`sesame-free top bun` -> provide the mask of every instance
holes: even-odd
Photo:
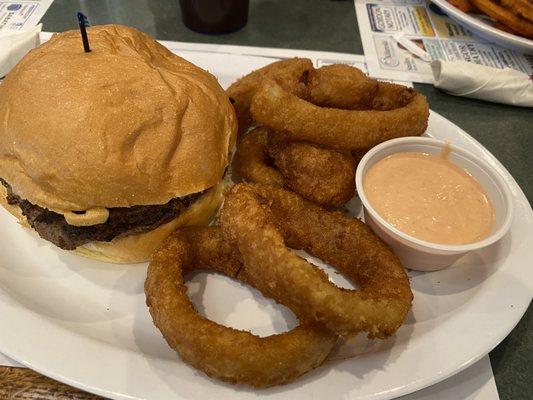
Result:
[[[30,52],[8,75],[0,87],[0,177],[9,183],[14,193],[30,202],[58,213],[103,208],[163,204],[174,198],[200,192],[218,184],[228,163],[229,151],[235,140],[236,121],[233,109],[224,91],[212,75],[175,55],[144,33],[126,26],[107,25],[87,28],[92,52],[84,53],[79,31],[70,31],[55,35],[47,42]]]

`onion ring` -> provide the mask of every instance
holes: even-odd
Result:
[[[183,276],[194,269],[207,267],[226,275],[239,279],[238,272],[241,268],[238,254],[224,238],[219,227],[209,228],[186,228],[175,231],[154,255],[149,266],[145,289],[149,310],[155,323],[172,349],[176,350],[184,361],[213,377],[235,384],[240,383],[258,387],[265,387],[289,382],[321,364],[337,341],[337,336],[314,322],[303,323],[296,328],[284,333],[262,338],[245,331],[241,331],[220,325],[199,315],[187,296],[187,291]]]
[[[269,158],[267,152],[269,141],[269,134],[268,129],[261,127],[255,128],[237,142],[237,146],[232,165],[234,171],[244,180],[248,182],[252,182],[275,187],[284,187],[286,183],[285,179],[281,173],[275,168],[269,165]]]
[[[279,189],[240,184],[228,188],[221,216],[221,224],[228,238],[236,242],[245,264],[243,271],[247,279],[266,295],[287,306],[300,318],[317,320],[339,335],[350,336],[362,331],[367,332],[369,337],[385,338],[391,335],[399,328],[411,306],[413,297],[407,276],[400,262],[390,249],[361,222],[342,213],[327,211],[301,198],[295,194]],[[336,267],[359,286],[361,290],[348,290],[339,288],[329,282],[326,274],[299,257],[285,246],[284,237],[290,247],[305,250]]]
[[[327,149],[309,143],[301,142],[281,141],[269,146],[267,150],[275,165],[286,180],[286,186],[306,199],[326,207],[340,207],[353,197],[355,193],[355,178],[356,166],[353,157],[349,154]]]
[[[292,190],[313,202],[328,207],[339,207],[346,203],[355,194],[355,161],[351,155],[332,150],[324,149],[308,143],[294,142],[289,142],[283,139],[282,135],[270,132],[265,128],[259,127],[252,130],[239,141],[233,163],[234,171],[245,181],[280,188],[284,187]],[[270,166],[272,162],[277,168]]]
[[[274,130],[284,131],[288,138],[295,140],[312,142],[332,149],[349,150],[358,150],[367,149],[389,139],[403,136],[420,135],[426,130],[429,113],[429,109],[426,98],[412,89],[399,85],[379,83],[378,91],[381,99],[385,98],[387,93],[391,92],[398,97],[408,99],[407,104],[391,110],[346,110],[316,106],[285,89],[275,81],[271,79],[265,79],[262,85],[253,98],[250,111],[255,120],[261,124]],[[406,95],[398,96],[399,91]]]
[[[310,73],[307,86],[309,91],[307,95],[307,100],[320,107],[328,107],[344,109],[366,109],[371,108],[372,100],[378,89],[378,81],[370,78],[359,69],[342,64],[332,64],[315,70]]]
[[[304,58],[293,58],[272,63],[245,76],[235,82],[225,91],[232,101],[238,121],[238,131],[240,135],[246,132],[253,123],[253,120],[250,114],[250,102],[265,78],[272,78],[294,93],[304,94],[305,85],[299,80],[314,68],[311,60]]]

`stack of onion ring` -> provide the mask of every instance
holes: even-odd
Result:
[[[145,285],[148,306],[154,321],[171,347],[178,352],[183,360],[210,376],[229,382],[261,387],[287,383],[321,364],[336,343],[339,335],[348,337],[364,331],[371,338],[385,338],[393,335],[403,322],[412,302],[412,294],[406,274],[397,258],[363,223],[338,212],[328,211],[286,190],[240,183],[228,189],[221,217],[221,227],[181,229],[175,232],[153,256]],[[219,325],[199,315],[187,297],[184,275],[195,268],[208,268],[246,282],[295,312],[301,323],[297,328],[282,334],[261,338],[246,332]],[[307,251],[336,267],[358,286],[359,290],[340,289],[328,281],[327,275],[290,251],[286,246]]]
[[[253,98],[251,105],[251,113],[257,122],[274,130],[283,130],[290,139],[308,141],[330,148],[342,150],[359,150],[368,149],[384,141],[397,137],[421,135],[426,129],[429,113],[428,105],[424,97],[413,89],[398,85],[380,82],[378,88],[379,100],[383,102],[385,110],[378,109],[364,110],[350,110],[334,108],[319,107],[289,91],[284,88],[274,80],[267,79]],[[404,105],[391,109],[391,98]],[[372,99],[373,104],[378,99]]]
[[[289,382],[321,364],[337,342],[338,336],[314,321],[304,323],[286,333],[265,337],[260,337],[247,332],[220,325],[199,315],[187,295],[184,276],[194,269],[209,269],[237,279],[244,279],[238,274],[242,266],[235,248],[224,237],[220,227],[199,228],[191,227],[178,229],[170,236],[159,250],[155,252],[149,267],[145,284],[147,303],[155,325],[162,333],[168,344],[190,365],[205,372],[208,376],[235,384],[244,384],[256,387],[265,387]]]
[[[357,68],[345,65],[336,64],[314,69],[311,60],[296,58],[273,63],[238,80],[228,88],[227,94],[231,98],[238,115],[245,115],[245,118],[239,118],[239,133],[246,132],[253,123],[257,122],[271,129],[287,131],[288,136],[296,140],[305,140],[324,145],[325,147],[346,150],[355,150],[368,149],[381,141],[395,137],[420,135],[426,130],[429,113],[429,108],[425,97],[411,88],[400,85],[378,81],[368,77]],[[314,139],[322,136],[323,131],[332,131],[336,134],[328,133],[325,138]]]
[[[273,63],[242,78],[229,87],[227,93],[233,101],[239,119],[241,138],[237,147],[235,171],[247,181],[291,189],[313,202],[328,207],[339,207],[352,197],[355,191],[353,183],[356,163],[349,153],[356,153],[358,158],[368,149],[386,140],[398,137],[421,135],[426,129],[430,110],[425,98],[413,89],[401,85],[379,82],[370,78],[356,68],[345,65],[331,65],[314,69],[310,60],[302,59],[292,59]],[[279,144],[274,151],[269,146],[271,136],[282,134],[284,142],[290,149],[285,150]],[[256,123],[268,130],[252,131],[250,139],[243,135]],[[311,161],[314,157],[318,162],[311,169]],[[352,174],[349,180],[345,177]]]

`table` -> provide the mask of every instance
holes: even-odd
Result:
[[[61,31],[76,28],[75,12],[81,10],[87,14],[92,24],[119,23],[133,26],[159,39],[196,42],[306,49],[363,54],[354,8],[353,1],[313,0],[294,0],[287,2],[280,0],[251,0],[249,22],[242,30],[230,34],[214,36],[200,34],[190,31],[182,24],[178,0],[94,0],[90,1],[56,0],[42,20],[45,31]],[[522,188],[530,202],[533,197],[533,159],[530,155],[533,150],[533,112],[529,109],[506,106],[450,96],[429,85],[416,84],[416,88],[428,98],[431,108],[466,130],[495,155],[510,172]],[[530,378],[533,374],[533,313],[531,305],[526,314],[514,330],[490,355],[492,365],[501,400],[533,400],[533,385]],[[8,387],[0,388],[0,395],[13,394],[15,390],[23,390],[17,398],[26,399],[97,399],[98,397],[80,392],[40,376],[34,372],[17,369],[0,368],[0,382],[9,382]]]

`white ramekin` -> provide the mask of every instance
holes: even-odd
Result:
[[[494,207],[494,224],[491,234],[486,238],[480,241],[463,245],[449,245],[433,243],[414,238],[391,225],[376,212],[366,197],[363,186],[363,180],[366,173],[375,163],[392,154],[400,152],[421,152],[431,154],[440,154],[446,142],[428,137],[407,137],[387,141],[371,149],[362,159],[357,167],[356,178],[356,185],[358,194],[363,204],[365,221],[378,236],[391,246],[406,268],[422,271],[430,271],[442,269],[450,265],[467,252],[480,249],[495,243],[507,233],[511,225],[513,213],[513,205],[510,190],[504,178],[489,164],[475,155],[449,143],[451,150],[449,160],[468,171],[484,188]]]

